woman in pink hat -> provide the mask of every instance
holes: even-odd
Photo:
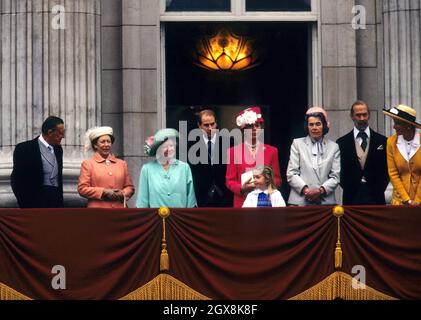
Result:
[[[338,145],[325,137],[329,130],[330,125],[328,119],[327,113],[322,107],[311,107],[306,111],[304,128],[307,134],[305,137],[294,139],[291,146],[290,155],[287,171],[287,179],[291,189],[288,201],[289,205],[299,206],[310,205],[329,205],[336,204],[335,191],[339,184],[340,178],[340,151]]]
[[[243,132],[244,142],[229,149],[228,152],[228,160],[226,176],[226,187],[234,193],[234,207],[241,208],[247,194],[255,189],[253,180],[252,169],[258,165],[267,165],[272,167],[274,174],[276,187],[279,188],[281,184],[281,178],[280,173],[278,152],[277,148],[263,143],[261,140],[263,131],[264,119],[263,119],[260,107],[256,106],[244,110],[237,115],[236,121],[237,125]]]

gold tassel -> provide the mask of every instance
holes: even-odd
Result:
[[[169,257],[167,249],[166,238],[166,226],[165,222],[166,218],[168,218],[170,214],[170,211],[168,207],[160,207],[158,211],[158,215],[162,218],[163,228],[163,232],[162,241],[161,248],[162,246],[160,257],[160,271],[163,272],[168,272],[169,270]]]
[[[343,207],[338,205],[334,207],[332,211],[334,216],[337,218],[337,241],[335,250],[334,255],[334,259],[335,269],[338,269],[342,268],[342,252],[340,238],[340,220],[343,215],[344,215],[344,211]]]
[[[169,258],[165,243],[163,243],[160,257],[160,270],[161,272],[165,271],[169,271]]]
[[[341,244],[339,240],[338,240],[336,244],[335,253],[335,269],[342,268],[342,255]]]

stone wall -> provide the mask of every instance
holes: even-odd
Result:
[[[84,203],[76,193],[76,184],[81,160],[89,156],[82,153],[82,138],[86,128],[99,124],[113,126],[116,137],[114,151],[127,161],[136,187],[142,164],[149,160],[143,153],[143,140],[165,124],[165,112],[161,106],[164,67],[161,63],[161,32],[159,0],[1,0],[0,32],[1,36],[0,145],[0,206],[14,206],[15,202],[9,184],[13,148],[18,142],[33,138],[39,134],[42,121],[49,113],[61,116],[67,124],[66,138],[63,142],[65,149],[65,188],[66,204],[79,206]],[[320,0],[319,26],[321,43],[322,104],[329,110],[332,126],[330,138],[335,139],[351,130],[353,124],[349,116],[349,108],[356,98],[367,101],[371,108],[371,125],[381,133],[392,134],[391,125],[382,114],[381,108],[403,102],[413,106],[421,115],[421,57],[420,0]],[[66,30],[56,30],[51,27],[52,8],[57,3],[65,6]],[[354,30],[351,25],[354,14],[352,8],[358,5],[364,6],[366,14],[366,28]]]
[[[385,102],[386,106],[395,106],[401,103],[409,105],[416,109],[418,115],[417,119],[420,123],[421,115],[421,0],[415,0],[399,1],[395,0],[383,0],[380,9],[382,13],[383,23],[382,27],[384,36],[384,64]],[[386,130],[387,134],[393,134],[392,123],[388,117],[386,124]]]

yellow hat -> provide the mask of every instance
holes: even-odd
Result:
[[[421,128],[421,124],[416,122],[416,110],[408,106],[403,104],[399,104],[397,107],[393,107],[389,109],[383,109],[383,113],[388,116],[392,117],[392,118],[400,120],[412,125],[418,128]]]

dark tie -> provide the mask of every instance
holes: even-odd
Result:
[[[360,131],[357,136],[358,137],[362,139],[361,148],[362,148],[364,152],[365,151],[367,146],[367,140],[368,136],[367,135],[364,131]]]
[[[272,207],[270,200],[267,194],[263,192],[262,192],[258,194],[257,208],[258,207]]]
[[[47,147],[50,152],[50,153],[54,154],[53,148],[50,146]]]
[[[208,164],[212,165],[212,143],[209,139],[208,142]]]

